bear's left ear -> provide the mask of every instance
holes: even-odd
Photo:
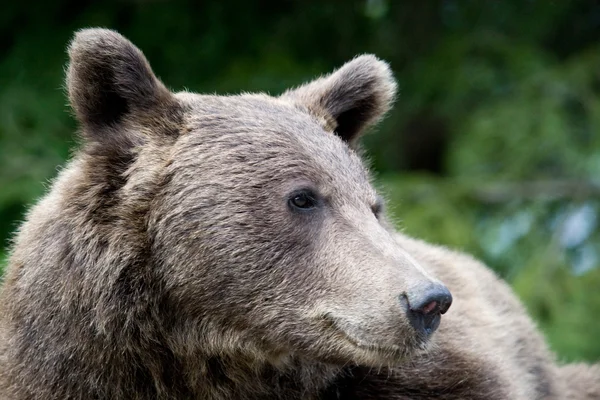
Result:
[[[312,112],[318,114],[324,113],[335,121],[335,133],[345,141],[352,145],[364,133],[365,129],[374,124],[390,109],[396,94],[396,84],[388,64],[372,55],[363,55],[357,57],[332,73],[295,89],[285,92],[282,97],[303,104]]]
[[[66,83],[70,102],[80,123],[84,129],[85,139],[98,142],[103,142],[110,139],[121,139],[107,136],[123,135],[123,129],[117,129],[123,121],[152,116],[174,102],[172,94],[156,77],[142,52],[128,40],[117,32],[106,29],[95,28],[78,31],[68,49],[70,61],[68,66]]]

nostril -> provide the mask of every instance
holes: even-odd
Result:
[[[437,313],[443,314],[447,312],[452,302],[452,296],[448,289],[445,286],[437,285],[410,299],[409,300],[409,306],[412,311],[419,312],[427,315]]]
[[[438,300],[439,302],[439,309],[441,314],[445,314],[451,306],[453,299],[451,292],[444,286],[440,294],[440,296]]]
[[[445,314],[447,312],[451,305],[453,300],[452,297],[452,296],[448,290],[448,295],[444,297],[444,299],[440,304],[440,312],[441,314]]]
[[[433,311],[440,307],[438,307],[438,302],[436,301],[432,301],[421,309],[420,311],[424,313],[424,314],[428,314],[433,312],[435,312]]]

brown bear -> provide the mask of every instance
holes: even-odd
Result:
[[[387,64],[370,55],[359,56],[329,75],[275,97],[259,94],[220,96],[170,92],[154,75],[142,53],[121,35],[106,29],[89,29],[78,32],[70,45],[67,84],[70,101],[81,127],[82,147],[52,185],[50,192],[29,213],[14,242],[0,298],[0,392],[2,399],[477,399],[600,399],[600,369],[596,366],[556,366],[536,328],[510,290],[485,267],[469,257],[395,233],[385,219],[384,207],[356,150],[358,137],[388,111],[395,95],[395,84]]]

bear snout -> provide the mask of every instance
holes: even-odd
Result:
[[[437,284],[428,287],[422,290],[416,290],[412,293],[401,296],[401,302],[406,303],[407,309],[408,319],[413,328],[419,333],[423,333],[428,336],[434,332],[438,328],[441,319],[441,315],[447,312],[452,303],[452,296],[449,290],[443,285]]]

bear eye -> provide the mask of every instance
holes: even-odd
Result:
[[[371,206],[371,209],[374,215],[379,219],[380,216],[383,211],[383,200],[380,198],[378,198],[375,203]]]
[[[292,209],[298,209],[304,211],[309,210],[315,208],[317,204],[316,197],[312,191],[306,190],[301,190],[303,191],[296,192],[291,195],[288,202]]]

